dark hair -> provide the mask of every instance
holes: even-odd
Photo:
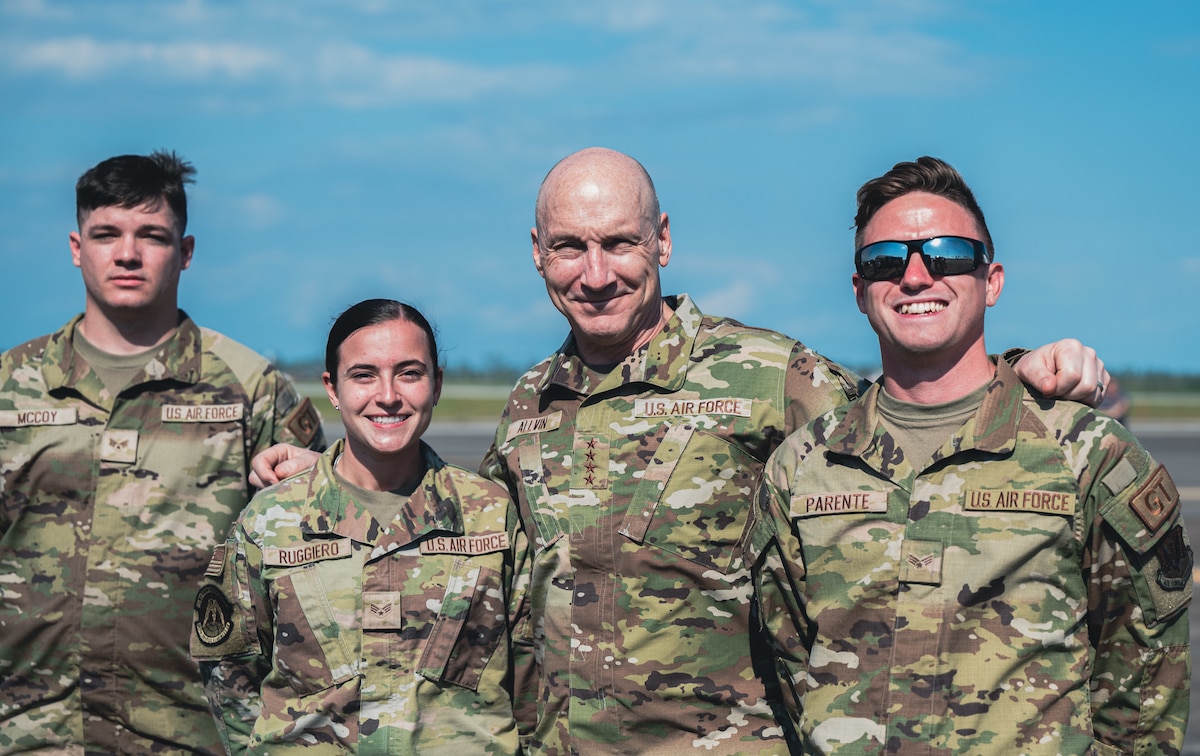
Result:
[[[439,358],[434,330],[428,320],[417,310],[409,305],[397,301],[385,299],[368,299],[351,306],[337,316],[328,336],[325,357],[325,368],[330,376],[331,383],[337,384],[338,351],[343,342],[359,329],[392,321],[408,321],[419,327],[425,334],[435,370],[439,362]]]
[[[148,204],[157,209],[158,203],[165,200],[175,216],[180,234],[187,228],[187,202],[185,184],[194,183],[195,168],[172,152],[158,150],[148,156],[124,155],[106,159],[83,174],[76,183],[77,211],[77,222],[81,228],[88,213],[102,207],[136,208]]]
[[[923,156],[912,162],[900,162],[884,175],[866,182],[857,192],[858,209],[855,219],[855,248],[861,247],[863,231],[879,210],[890,201],[913,192],[927,192],[952,201],[966,209],[975,219],[983,238],[989,261],[994,260],[994,247],[983,213],[970,189],[960,174],[951,166],[938,158]]]

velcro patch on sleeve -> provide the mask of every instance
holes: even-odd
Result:
[[[1133,496],[1129,505],[1152,534],[1158,532],[1166,522],[1172,519],[1179,504],[1180,499],[1178,489],[1165,468],[1160,465]]]
[[[311,445],[320,428],[320,417],[310,398],[304,397],[300,402],[289,414],[283,423],[302,445],[306,447]]]
[[[1189,603],[1193,593],[1192,583],[1193,553],[1182,524],[1177,522],[1158,542],[1143,570],[1154,612],[1145,612],[1148,621],[1153,624],[1169,619]]]
[[[226,544],[222,543],[215,547],[207,569],[206,568],[205,576],[210,578],[219,579],[223,573],[224,569],[224,562],[226,550]]]

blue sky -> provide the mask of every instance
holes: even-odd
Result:
[[[695,0],[535,1],[231,0],[0,0],[0,250],[5,282],[0,308],[0,348],[55,329],[83,306],[83,289],[66,241],[74,225],[73,183],[84,170],[110,155],[173,148],[199,169],[189,208],[197,255],[183,279],[181,301],[195,320],[286,361],[319,356],[332,315],[359,299],[383,295],[413,302],[437,323],[447,366],[530,365],[558,346],[566,330],[529,258],[536,187],[555,160],[584,146],[603,145],[629,152],[647,165],[672,224],[675,253],[663,276],[667,292],[689,291],[705,310],[782,331],[851,366],[873,364],[878,344],[851,296],[853,195],[860,184],[901,160],[936,154],[959,168],[978,194],[1007,273],[1006,288],[987,325],[991,351],[1073,335],[1098,348],[1110,368],[1200,373],[1200,249],[1194,229],[1200,172],[1200,5],[1192,0],[1129,2],[879,0],[786,2]]]

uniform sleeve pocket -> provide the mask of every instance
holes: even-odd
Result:
[[[483,671],[504,637],[507,619],[499,571],[473,564],[467,559],[456,559],[440,608],[417,671],[425,678],[476,690]]]

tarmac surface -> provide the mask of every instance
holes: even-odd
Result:
[[[1157,461],[1165,465],[1180,491],[1186,527],[1194,550],[1200,551],[1200,422],[1186,423],[1132,423],[1131,429]],[[490,423],[463,423],[441,424],[434,422],[423,437],[446,461],[474,470],[490,444],[495,425]],[[1189,730],[1183,753],[1200,756],[1200,686],[1197,676],[1198,668],[1193,664],[1193,690],[1197,692],[1192,698]],[[1200,602],[1194,598],[1189,609],[1192,649],[1200,649]],[[326,424],[327,439],[341,435],[342,429],[336,425]],[[1200,581],[1200,568],[1193,572],[1193,592]]]

